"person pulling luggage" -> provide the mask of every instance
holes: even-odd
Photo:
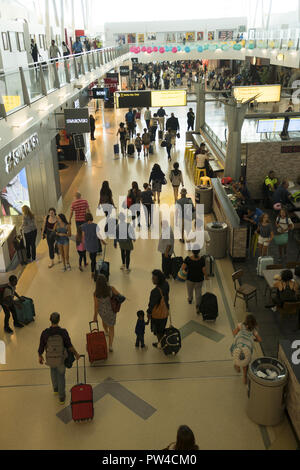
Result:
[[[186,258],[182,267],[182,271],[187,272],[187,283],[188,303],[191,305],[193,301],[194,290],[195,291],[196,305],[196,310],[198,315],[202,298],[202,288],[204,280],[208,280],[209,279],[206,272],[206,262],[205,257],[200,257],[200,249],[197,250],[193,250],[193,255]]]
[[[5,286],[0,289],[0,304],[3,309],[5,317],[4,320],[4,331],[12,335],[13,331],[9,326],[10,314],[12,314],[13,319],[15,328],[23,328],[24,326],[18,320],[16,309],[14,302],[14,298],[16,297],[22,302],[25,300],[16,293],[16,287],[18,283],[18,279],[15,275],[9,276],[9,283]]]

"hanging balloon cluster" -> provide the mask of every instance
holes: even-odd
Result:
[[[213,44],[207,44],[196,46],[186,46],[183,48],[180,46],[159,46],[149,47],[143,46],[142,48],[137,46],[133,46],[129,49],[131,53],[138,54],[142,52],[150,54],[158,52],[162,54],[169,52],[176,53],[181,51],[189,54],[193,50],[197,50],[198,53],[209,51],[214,52],[218,50],[227,51],[231,49],[231,48],[236,51],[241,51],[243,48],[248,47],[246,48],[252,50],[256,47],[253,41],[248,42],[246,47],[246,41],[242,40],[241,42],[232,41],[229,43],[222,43],[221,45]],[[261,47],[259,43],[257,47]]]

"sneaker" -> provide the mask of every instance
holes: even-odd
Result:
[[[18,322],[14,323],[14,326],[17,328],[23,328],[24,326],[24,325]]]
[[[126,269],[126,273],[130,273],[131,271],[131,269]]]
[[[70,264],[67,264],[67,268],[65,268],[69,271],[71,271],[71,267]]]
[[[65,399],[60,399],[59,403],[61,404],[59,405],[64,405],[65,403]]]
[[[67,270],[68,269],[64,266],[62,269],[62,272],[66,272]]]
[[[49,264],[48,268],[50,269],[54,267],[54,263],[50,264]]]
[[[9,334],[13,334],[14,333],[12,329],[9,327],[5,328],[4,327],[4,331]]]
[[[121,270],[125,270],[126,266],[124,265],[123,264],[120,268]]]

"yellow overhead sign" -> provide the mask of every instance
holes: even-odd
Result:
[[[263,85],[261,86],[254,86],[234,87],[234,96],[237,101],[243,103],[258,95],[258,96],[255,100],[259,103],[266,102],[264,103],[273,102],[280,102],[281,96],[281,85]]]
[[[165,90],[161,91],[151,91],[151,107],[166,107],[187,106],[187,97],[186,90]]]
[[[19,96],[2,96],[5,109],[6,113],[7,112],[11,111],[21,106],[21,97]]]

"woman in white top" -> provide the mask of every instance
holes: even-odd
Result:
[[[279,250],[279,256],[280,260],[285,256],[287,256],[287,251],[289,236],[289,231],[294,230],[294,225],[289,217],[286,209],[282,209],[276,221],[276,226],[278,234],[275,237],[275,242],[278,246]]]

